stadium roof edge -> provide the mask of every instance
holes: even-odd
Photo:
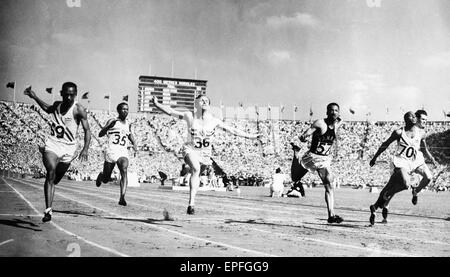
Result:
[[[192,79],[178,78],[166,77],[156,76],[140,75],[139,78],[140,79],[144,77],[145,78],[153,78],[165,80],[177,80],[189,82],[207,82],[207,80]]]

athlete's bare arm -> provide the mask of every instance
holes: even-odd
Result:
[[[28,96],[32,99],[36,101],[39,106],[47,113],[50,113],[54,111],[55,109],[55,108],[59,102],[56,102],[53,104],[52,105],[48,104],[39,98],[36,94],[31,88],[31,85],[24,90],[24,94]]]
[[[98,136],[101,137],[105,136],[108,130],[114,127],[115,123],[119,120],[118,118],[115,118],[108,120],[104,127],[100,131]]]
[[[78,104],[77,105],[77,109],[75,117],[76,118],[81,122],[84,132],[84,146],[79,156],[80,160],[83,161],[87,161],[88,159],[88,149],[90,144],[91,138],[91,134],[90,127],[88,122],[87,115],[86,111],[84,107]]]
[[[426,141],[426,137],[424,136],[421,140],[420,147],[420,151],[422,151],[430,160],[433,164],[434,166],[438,166],[437,162],[431,154],[427,146]]]
[[[189,112],[181,112],[174,109],[168,106],[159,103],[156,96],[154,96],[150,99],[150,103],[152,103],[156,106],[155,107],[167,114],[174,117],[179,117],[177,118],[182,119],[186,117],[184,116],[191,116],[193,115]]]
[[[306,142],[307,137],[311,136],[314,132],[319,131],[321,132],[321,134],[325,133],[326,131],[326,126],[323,125],[326,125],[323,120],[315,120],[312,125],[305,131],[303,133],[299,138],[301,142]],[[325,131],[323,131],[324,129]]]
[[[374,156],[371,160],[369,164],[371,167],[375,165],[376,160],[381,153],[382,153],[388,148],[391,143],[395,141],[400,137],[401,133],[401,131],[399,130],[395,130],[387,140],[382,143],[382,144],[377,151]]]
[[[235,135],[251,139],[256,139],[261,137],[263,135],[259,134],[251,134],[233,127],[226,124],[219,120],[217,126]]]
[[[132,130],[132,124],[129,125],[130,131],[129,129],[130,133],[128,137],[133,146],[134,151],[137,152],[137,150],[138,152],[136,143]]]

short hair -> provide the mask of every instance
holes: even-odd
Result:
[[[209,97],[203,94],[199,94],[195,99],[196,100],[201,99],[199,98],[204,97],[208,99],[209,104],[211,104],[211,101]]]
[[[420,116],[424,115],[428,116],[426,111],[424,110],[417,110],[415,113],[416,117],[422,117]]]
[[[337,103],[333,102],[331,104],[330,102],[327,106],[327,110],[328,110],[333,106],[337,106],[339,110],[340,108],[340,107]]]
[[[276,173],[280,173],[281,171],[280,167],[279,169],[278,167],[276,170]]]
[[[404,118],[404,122],[405,120],[406,122],[408,115],[413,114],[413,115],[415,114],[411,111],[409,111],[405,113],[403,117]]]
[[[119,110],[122,106],[127,105],[127,106],[129,105],[125,102],[122,102],[118,104],[116,110],[117,108],[117,112],[119,112]]]
[[[68,89],[68,88],[73,87],[75,88],[75,92],[77,92],[77,85],[75,83],[71,82],[67,82],[63,83],[62,87],[61,92],[69,90]]]

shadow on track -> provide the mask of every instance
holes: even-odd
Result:
[[[0,219],[0,225],[4,225],[20,228],[31,230],[39,232],[43,230],[39,229],[36,229],[31,227],[40,227],[39,226],[39,225],[34,224],[34,223],[18,219],[8,220],[10,219]],[[32,226],[30,227],[22,226],[23,225],[27,225]]]
[[[93,213],[87,213],[76,211],[53,210],[53,213],[59,213],[73,215],[77,216],[80,215],[89,217],[93,217],[112,220],[123,221],[138,222],[156,225],[160,225],[177,227],[181,227],[183,226],[172,224],[168,224],[166,223],[172,220],[159,219],[149,218],[146,219],[142,218],[131,218],[107,216],[98,215]]]

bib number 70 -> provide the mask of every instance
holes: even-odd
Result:
[[[196,148],[209,147],[210,143],[210,138],[203,138],[203,139],[199,137],[194,137],[194,147]]]
[[[407,158],[412,158],[410,157],[416,156],[416,151],[414,147],[409,146],[409,147],[401,145],[400,145],[402,148],[398,155],[402,155],[404,153]]]

